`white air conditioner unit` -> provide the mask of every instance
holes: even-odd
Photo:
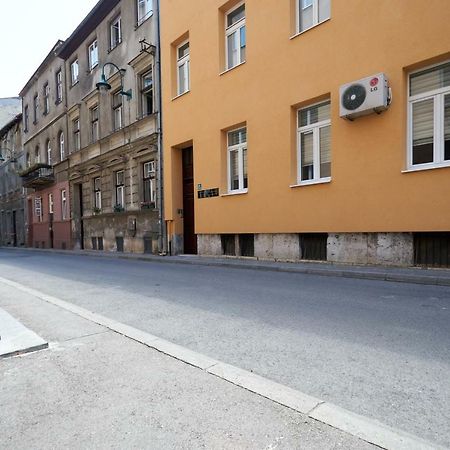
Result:
[[[370,114],[374,112],[378,114],[385,110],[389,107],[391,100],[391,93],[387,79],[384,73],[380,73],[375,75],[353,82],[340,86],[340,117],[351,120],[361,116]]]

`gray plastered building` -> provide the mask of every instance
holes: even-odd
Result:
[[[132,0],[111,0],[99,2],[85,19],[59,49],[58,54],[65,62],[67,103],[68,155],[68,174],[70,190],[72,223],[72,238],[75,248],[133,252],[158,253],[161,244],[159,179],[158,142],[159,121],[158,112],[159,97],[158,80],[155,64],[155,57],[157,41],[157,2]],[[103,73],[110,89],[102,93],[96,87]]]
[[[19,113],[11,120],[0,129],[0,152],[1,156],[0,167],[0,246],[24,246],[26,243],[26,231],[25,196],[21,181],[18,172],[24,164],[24,156],[22,144],[22,114]]]

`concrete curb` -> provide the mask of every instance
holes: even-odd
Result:
[[[176,359],[198,368],[208,373],[300,413],[304,414],[311,418],[385,449],[406,450],[445,450],[444,447],[426,441],[403,431],[389,427],[373,419],[362,416],[265,378],[243,369],[224,363],[132,327],[87,310],[55,297],[46,294],[13,281],[0,277],[0,282],[11,287],[64,309],[104,327]]]
[[[0,247],[9,250],[19,250],[40,253],[51,253],[104,258],[129,260],[160,263],[192,265],[211,267],[224,267],[236,269],[305,274],[309,275],[380,281],[439,286],[450,286],[450,271],[441,268],[442,273],[448,273],[448,276],[412,274],[397,273],[381,268],[377,272],[369,269],[379,269],[374,266],[368,266],[368,271],[360,266],[337,266],[325,262],[323,268],[313,267],[305,267],[310,263],[302,261],[303,267],[293,262],[289,268],[284,262],[274,262],[262,261],[258,263],[248,260],[232,259],[197,256],[192,258],[188,257],[164,256],[145,256],[137,254],[122,254],[101,252],[46,249]],[[405,270],[417,271],[429,269],[411,268]]]

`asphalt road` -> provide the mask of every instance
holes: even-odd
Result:
[[[243,270],[228,268],[170,264],[7,250],[1,249],[0,254],[0,272],[2,276],[141,329],[219,360],[235,365],[392,426],[450,447],[450,288],[375,281],[313,276],[300,274]]]

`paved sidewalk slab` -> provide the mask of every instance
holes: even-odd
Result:
[[[0,307],[0,358],[3,358],[39,350],[43,349],[48,347],[48,343],[45,341],[35,333],[27,328]]]

